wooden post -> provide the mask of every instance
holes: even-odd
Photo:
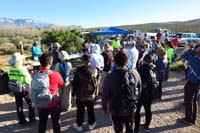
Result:
[[[20,46],[20,53],[23,55],[24,54],[23,43],[22,41],[19,42]]]

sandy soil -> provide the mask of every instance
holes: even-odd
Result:
[[[152,120],[150,127],[150,132],[154,133],[157,132],[186,133],[200,133],[200,117],[198,117],[198,123],[192,126],[188,126],[185,124],[178,121],[177,120],[184,117],[184,106],[182,105],[183,101],[183,88],[185,81],[180,80],[183,76],[183,74],[172,72],[170,74],[170,78],[168,82],[164,82],[163,94],[162,101],[156,104],[152,104],[152,111],[153,115]],[[15,107],[15,101],[13,96],[7,94],[5,95],[0,95],[0,133],[8,132],[31,133],[37,133],[37,122],[25,126],[21,126],[18,124]],[[100,99],[95,105],[95,109],[97,124],[98,124],[95,130],[89,132],[87,122],[83,124],[84,132],[99,133],[114,133],[112,128],[112,124],[109,116],[103,115],[100,103]],[[61,115],[61,129],[63,133],[76,133],[77,131],[72,128],[72,124],[75,122],[76,110],[75,103],[74,106],[70,112],[63,112]],[[47,126],[47,132],[52,132],[52,127],[50,117]],[[25,101],[24,103],[25,107],[24,111],[27,117],[28,116],[27,107]],[[142,123],[144,120],[144,113],[142,113]],[[87,121],[87,115],[85,112],[85,121]],[[142,128],[140,132],[145,132]]]

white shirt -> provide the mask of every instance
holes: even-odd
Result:
[[[94,68],[98,68],[99,70],[103,70],[104,66],[104,60],[103,56],[99,54],[94,53],[92,54],[91,55],[91,66]]]
[[[129,62],[127,63],[132,65],[130,66],[132,69],[136,68],[137,60],[138,62],[139,52],[136,48],[137,47],[131,47],[133,48],[129,49],[127,56],[128,56],[128,60]]]

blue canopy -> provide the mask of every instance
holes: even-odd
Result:
[[[128,34],[131,32],[128,30],[126,30],[115,27],[111,27],[102,31],[97,31],[92,33],[92,35],[96,35],[94,36],[99,35],[108,35],[121,34]]]

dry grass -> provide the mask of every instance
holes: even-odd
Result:
[[[5,70],[7,69],[8,65],[8,61],[10,57],[10,55],[0,55],[0,69]]]

